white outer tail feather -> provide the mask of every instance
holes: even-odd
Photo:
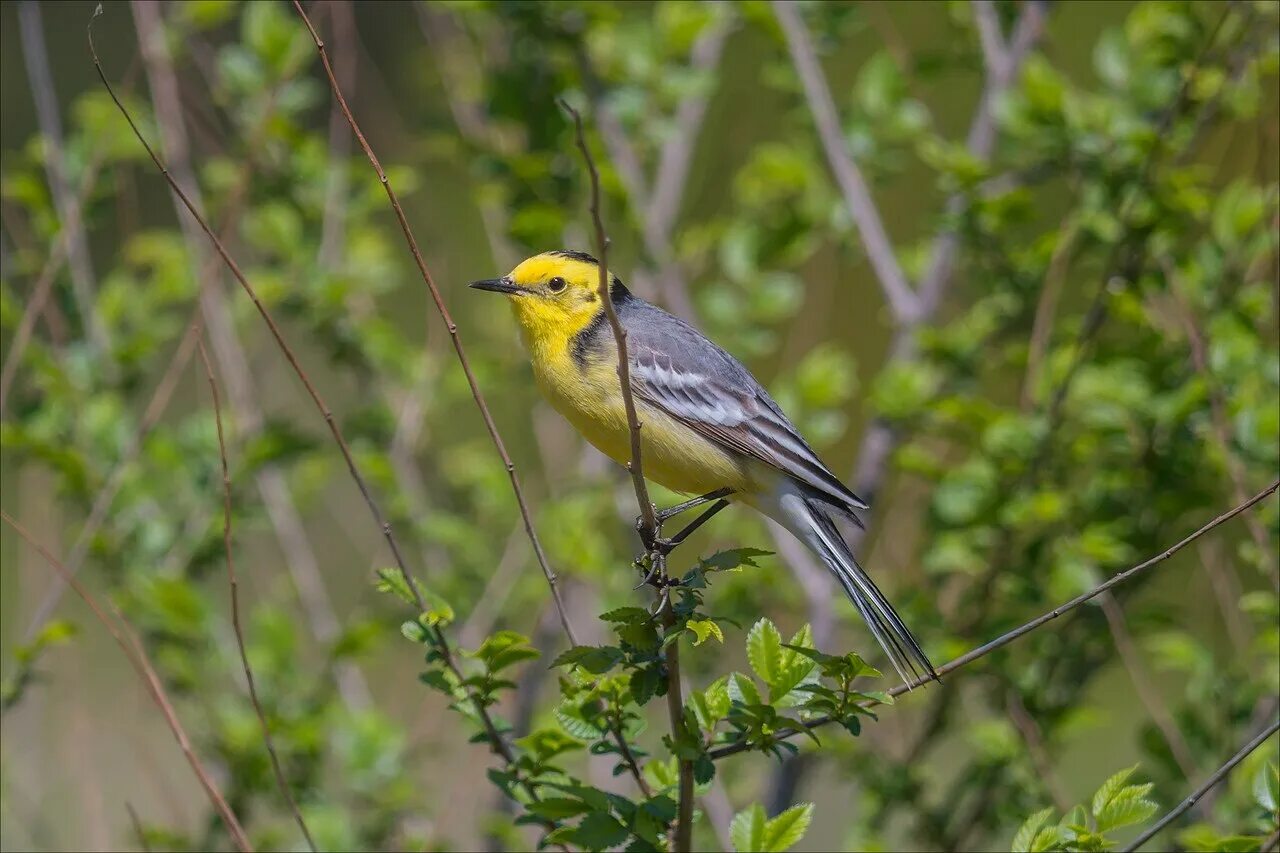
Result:
[[[759,511],[783,525],[823,561],[839,582],[904,682],[909,685],[923,673],[936,678],[932,665],[917,642],[886,598],[858,563],[818,499],[806,495],[805,486],[785,477],[770,497],[756,496],[750,502]]]

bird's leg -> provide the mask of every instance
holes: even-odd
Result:
[[[721,500],[734,492],[733,488],[722,488],[684,502],[663,510],[657,510],[656,515],[659,525],[663,524],[667,520],[685,511],[713,501]]]
[[[695,519],[674,536],[669,539],[659,538],[655,544],[656,548],[664,554],[668,554],[699,528],[705,524],[713,517],[729,505],[729,501],[721,497],[710,507],[703,512]]]
[[[645,526],[641,517],[636,518],[636,529],[647,552],[635,561],[637,569],[645,574],[638,587],[649,584],[660,590],[675,585],[666,573],[665,557],[694,532],[727,506],[730,502],[724,498],[734,491],[730,488],[722,488],[663,510],[655,510],[656,530],[650,530]],[[715,503],[673,537],[668,539],[662,537],[662,527],[667,520],[685,511],[710,502]]]

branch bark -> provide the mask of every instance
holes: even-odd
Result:
[[[898,261],[878,210],[859,167],[847,150],[836,107],[797,4],[774,0],[771,6],[783,32],[792,62],[796,69],[825,154],[847,208],[861,236],[868,259],[877,277],[896,322],[903,324],[917,324],[922,305],[912,289]]]
[[[312,853],[316,853],[317,848],[290,788],[281,765],[268,722],[259,697],[246,645],[241,616],[237,576],[234,565],[232,539],[232,506],[231,483],[219,392],[210,360],[202,339],[197,337],[197,347],[210,389],[216,429],[223,495],[223,542],[228,583],[230,593],[232,624],[251,702],[259,722],[265,747],[268,753],[276,783]]]

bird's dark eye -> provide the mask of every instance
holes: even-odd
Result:
[[[548,283],[548,288],[553,292],[561,292],[566,288],[567,284],[564,278],[560,277],[553,277]]]

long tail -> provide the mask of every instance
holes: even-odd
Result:
[[[887,655],[903,681],[909,684],[923,673],[938,681],[938,676],[927,656],[904,622],[854,557],[823,505],[818,499],[804,494],[803,487],[785,489],[767,513],[785,526],[815,552],[833,573]]]

